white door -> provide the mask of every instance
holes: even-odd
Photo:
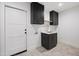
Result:
[[[26,12],[23,10],[12,7],[8,6],[5,6],[5,25],[6,29],[5,27],[6,33],[5,31],[6,35],[5,34],[6,38],[6,55],[11,55],[15,54],[24,50],[26,50],[26,36],[25,32],[26,26]]]

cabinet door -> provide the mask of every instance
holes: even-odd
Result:
[[[41,37],[41,43],[44,48],[49,49],[49,35],[42,33],[41,35],[42,39]]]
[[[37,8],[37,5],[35,3],[31,3],[31,22],[33,24],[33,23],[37,23],[38,22],[38,20],[36,20],[37,18],[36,17],[39,16],[37,15],[37,11],[36,8]],[[34,20],[34,19],[36,19]]]
[[[34,24],[44,24],[44,6],[38,3],[34,2],[32,2],[31,5],[31,23]]]
[[[50,49],[56,46],[57,42],[57,33],[53,33],[55,34],[50,34],[49,46]]]
[[[57,12],[53,12],[53,25],[58,25],[58,13]]]
[[[39,4],[38,13],[38,19],[40,24],[43,24],[44,22],[44,6],[42,5],[40,6]]]
[[[50,21],[53,21],[49,23],[51,24],[49,25],[58,25],[58,13],[54,11],[51,11],[50,14]]]
[[[50,12],[50,21],[53,21],[53,12]]]

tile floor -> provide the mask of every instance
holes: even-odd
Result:
[[[63,43],[59,43],[56,47],[50,50],[46,50],[45,48],[41,47],[35,48],[37,49],[30,50],[21,54],[17,55],[18,56],[79,56],[79,49],[77,48],[75,48],[71,46],[67,45]]]

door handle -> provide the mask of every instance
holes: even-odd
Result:
[[[26,29],[25,30],[26,32]]]
[[[26,31],[25,34],[27,33]]]

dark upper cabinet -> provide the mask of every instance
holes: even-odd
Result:
[[[44,24],[44,5],[40,5],[42,4],[36,2],[32,2],[31,5],[31,24]]]
[[[58,12],[54,11],[50,11],[50,25],[58,25]]]

